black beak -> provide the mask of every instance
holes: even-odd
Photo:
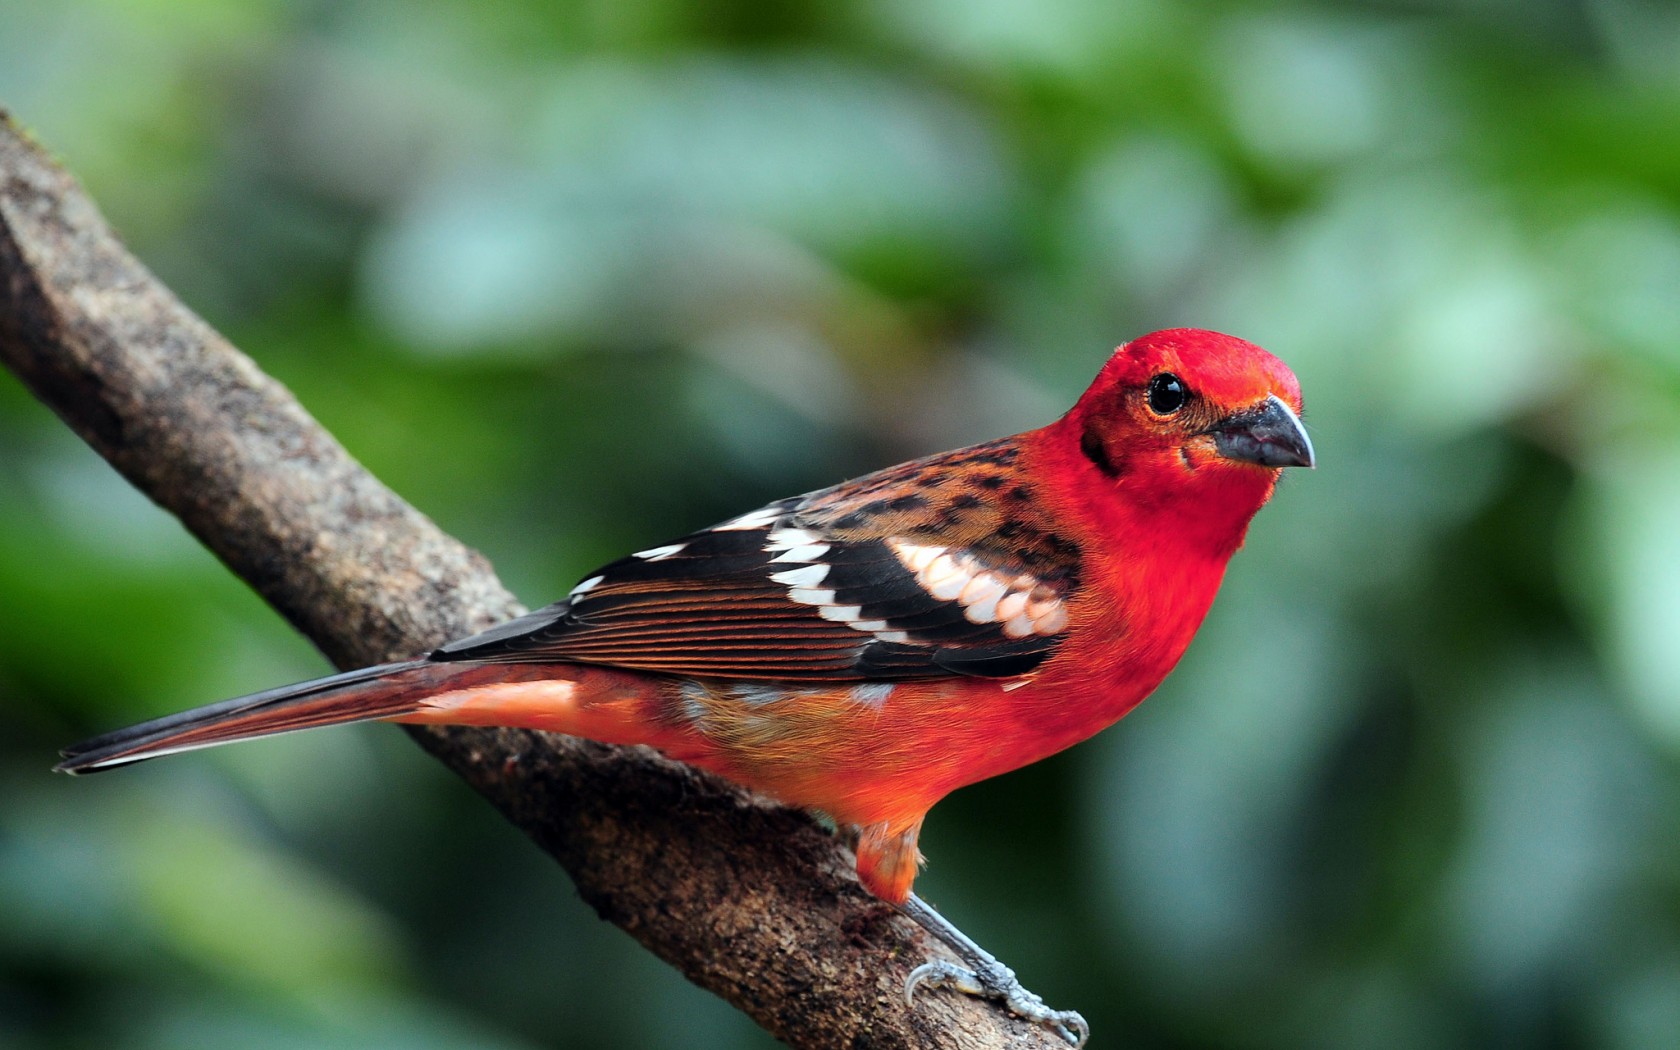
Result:
[[[1273,394],[1260,405],[1229,416],[1209,429],[1219,454],[1226,458],[1269,467],[1315,467],[1315,458],[1311,442],[1299,418],[1290,407]]]

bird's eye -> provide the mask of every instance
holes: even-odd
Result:
[[[1171,416],[1183,407],[1188,399],[1189,393],[1182,380],[1172,373],[1161,373],[1154,376],[1150,381],[1147,391],[1148,404],[1152,411],[1161,416]]]

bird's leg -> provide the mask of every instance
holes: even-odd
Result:
[[[905,984],[906,1001],[912,1001],[918,986],[947,987],[969,994],[999,1001],[1011,1012],[1024,1019],[1050,1029],[1076,1048],[1082,1047],[1089,1037],[1089,1025],[1078,1012],[1050,1009],[1040,997],[1023,987],[1012,970],[982,948],[912,892],[898,909],[950,948],[962,960],[963,966],[944,960],[929,960],[913,970]]]
[[[1076,1048],[1084,1045],[1089,1033],[1088,1025],[1077,1012],[1053,1010],[1020,984],[1014,973],[909,890],[921,860],[917,844],[922,819],[918,817],[909,822],[887,822],[854,827],[858,874],[865,887],[882,900],[904,901],[896,907],[956,953],[963,965],[934,959],[914,969],[905,983],[906,1001],[911,1003],[918,986],[946,987],[997,1001],[1019,1017],[1051,1029]]]

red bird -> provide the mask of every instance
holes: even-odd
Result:
[[[912,973],[906,995],[925,982],[990,996],[1080,1045],[1089,1031],[1076,1012],[1050,1010],[999,963],[912,895],[919,829],[930,807],[952,790],[1045,758],[1113,724],[1153,691],[1179,660],[1209,608],[1227,565],[1285,467],[1314,465],[1296,377],[1259,346],[1214,332],[1169,329],[1119,347],[1069,413],[1038,430],[920,459],[770,505],[612,563],[585,578],[562,601],[437,650],[424,659],[378,666],[213,704],[96,738],[67,749],[59,769],[77,774],[185,750],[311,727],[359,721],[509,726],[565,733],[608,743],[643,744],[788,803],[821,811],[855,832],[858,877],[872,893],[903,908],[968,963],[929,962]]]

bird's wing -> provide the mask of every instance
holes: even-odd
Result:
[[[1079,549],[1042,526],[1030,486],[1011,471],[1020,450],[1007,440],[914,461],[800,497],[790,498],[605,566],[579,584],[565,600],[436,651],[432,659],[537,662],[567,660],[681,675],[752,680],[858,681],[958,675],[1009,677],[1030,673],[1066,634],[1068,601],[1079,586]]]

